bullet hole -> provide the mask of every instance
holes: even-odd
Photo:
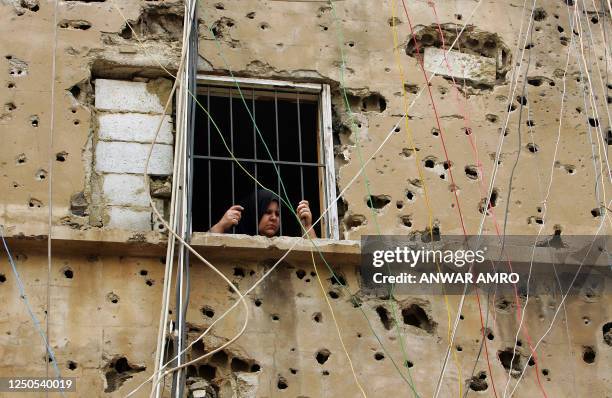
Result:
[[[404,83],[404,90],[408,93],[413,94],[417,94],[419,91],[419,86],[415,84]]]
[[[224,10],[225,8],[223,4],[221,3],[217,3],[213,6],[218,10]]]
[[[433,136],[439,136],[440,132],[440,130],[436,128],[432,128],[431,132]]]
[[[463,350],[462,346],[458,345],[457,347],[456,345],[456,349],[458,352],[462,352]]]
[[[383,353],[379,352],[376,352],[374,356],[375,360],[379,361],[384,359],[385,357]]]
[[[366,203],[370,208],[379,210],[383,208],[390,203],[391,199],[391,197],[387,195],[372,195],[368,197],[366,197]]]
[[[345,278],[341,275],[337,273],[334,273],[332,277],[329,279],[332,285],[336,285],[345,286],[347,285]]]
[[[563,33],[564,32],[564,28],[562,26],[558,25],[557,28],[557,29],[559,33]]]
[[[526,146],[526,147],[530,153],[537,153],[539,150],[539,148],[537,144],[533,143],[528,143]]]
[[[67,267],[65,268],[64,268],[62,272],[67,279],[72,279],[74,275],[73,270],[71,268]]]
[[[414,225],[413,224],[410,216],[401,216],[400,219],[403,226],[410,228]]]
[[[484,117],[486,117],[486,120],[492,123],[494,123],[498,121],[498,116],[493,114],[488,114]]]
[[[205,306],[201,308],[201,312],[205,317],[209,318],[213,318],[215,314],[215,313],[213,308],[209,306]]]
[[[511,375],[514,377],[518,377],[518,376],[522,370],[521,362],[521,358],[519,354],[514,352],[513,348],[507,348],[502,351],[498,351],[497,355],[499,360],[506,371],[510,371],[510,367],[512,364],[512,370]]]
[[[205,364],[198,367],[198,375],[204,379],[208,381],[209,381],[213,380],[216,376],[216,367],[206,364]]]
[[[377,93],[372,93],[364,97],[358,97],[361,101],[361,112],[384,112],[387,106],[387,102],[385,98],[381,95]]]
[[[572,175],[575,174],[576,170],[575,166],[571,165],[565,165],[564,168],[567,173]]]
[[[583,317],[582,320],[583,318],[583,322],[585,325],[589,325],[590,323],[590,319],[587,317]]]
[[[535,121],[531,120],[527,120],[526,123],[527,126],[530,127],[534,127],[535,125]]]
[[[256,307],[260,307],[262,304],[262,303],[261,299],[255,299],[254,303]]]
[[[76,362],[72,361],[68,361],[67,368],[70,370],[76,370],[78,366],[78,364]]]
[[[516,343],[516,344],[518,347],[522,347],[522,345],[523,345],[521,340],[517,340]]]
[[[466,127],[461,129],[464,131],[465,135],[471,135],[472,133],[472,129],[470,127]]]
[[[485,329],[485,334],[488,340],[494,340],[494,336],[493,332],[489,329],[487,329],[489,328]]]
[[[222,350],[223,351],[219,351],[212,355],[211,362],[218,365],[219,366],[227,366],[228,360],[228,356],[226,352]]]
[[[7,112],[11,112],[15,110],[17,108],[15,104],[13,103],[6,103],[5,105],[5,109]]]
[[[345,221],[346,228],[350,230],[358,227],[364,224],[366,220],[365,216],[357,214],[352,214],[347,217],[346,217],[344,223]]]
[[[55,154],[55,160],[57,160],[59,162],[64,162],[66,161],[66,157],[68,157],[68,152],[63,152],[63,151]]]
[[[406,197],[408,201],[413,201],[415,199],[415,195],[412,191],[408,190],[406,192]]]
[[[339,294],[335,291],[331,290],[333,291],[329,291],[328,294],[332,299],[337,299],[339,298]]]
[[[330,373],[328,372],[330,371],[324,370],[322,372],[323,377],[324,376],[329,376]]]
[[[583,346],[583,361],[588,364],[591,364],[595,362],[596,354],[592,346]]]
[[[524,106],[526,106],[528,103],[528,101],[526,97],[524,96],[517,96],[516,99],[518,103]]]
[[[536,21],[541,21],[547,18],[547,12],[542,8],[538,7],[533,10],[533,19]]]
[[[568,44],[568,38],[564,36],[561,36],[560,39],[560,44],[564,46],[567,46]]]
[[[512,306],[512,302],[503,297],[500,297],[500,298],[496,300],[495,305],[496,310],[499,312],[503,313],[507,313],[508,311]]]
[[[11,82],[10,81],[7,85],[7,89],[8,88],[10,89],[15,88],[15,84]]]
[[[429,168],[434,168],[435,164],[435,161],[432,159],[426,159],[424,162],[424,167]]]
[[[612,322],[607,322],[609,323],[604,324],[602,328],[603,339],[606,344],[610,346],[612,346]]]
[[[255,363],[256,364],[251,365],[250,371],[253,372],[259,372],[261,370],[261,366],[259,364]]]
[[[404,362],[404,366],[407,368],[411,368],[415,365],[410,361],[407,360]]]
[[[271,317],[272,320],[275,321],[279,321],[280,319],[279,315],[277,314],[272,314]]]
[[[532,43],[528,43],[524,48],[525,50],[529,50],[534,47],[534,44]]]
[[[297,270],[296,273],[297,278],[299,279],[303,279],[305,277],[306,273],[304,270]]]
[[[233,271],[233,275],[237,277],[245,277],[245,270],[242,268],[238,267],[234,267]]]
[[[312,315],[312,319],[317,323],[321,323],[322,321],[322,314],[319,312],[317,312]]]
[[[487,390],[488,386],[486,382],[486,372],[482,371],[476,375],[471,378],[469,382],[469,388],[474,391],[483,391]]]
[[[36,115],[30,117],[30,122],[32,127],[37,128],[39,125],[39,117]]]
[[[150,279],[147,279],[145,283],[146,283],[147,286],[153,286],[154,284],[154,280]]]
[[[382,306],[377,306],[376,311],[379,317],[381,322],[386,330],[391,330],[392,322],[389,312],[386,308]]]
[[[108,301],[114,304],[117,304],[119,301],[119,296],[114,293],[115,292],[109,292],[106,297]]]
[[[80,121],[78,120],[74,120],[73,123],[76,127],[77,126],[80,124]]]
[[[260,24],[259,27],[262,30],[266,30],[270,28],[270,25],[268,23],[264,22]]]
[[[331,353],[330,351],[326,349],[322,349],[317,352],[315,357],[317,361],[319,364],[323,364],[328,360]]]
[[[466,165],[464,169],[466,175],[468,179],[475,180],[477,180],[479,176],[478,170],[476,166],[472,165]]]
[[[311,277],[315,277],[316,275],[317,274],[313,271],[311,271],[310,274]]]
[[[31,198],[28,203],[28,206],[31,208],[41,208],[43,205],[41,201],[34,198]]]
[[[601,216],[601,209],[599,208],[595,208],[591,210],[591,215],[596,218]]]
[[[0,283],[2,283],[6,282],[7,279],[5,275],[4,274],[0,274]]]
[[[489,199],[488,207],[487,211],[487,215],[491,215],[490,214],[489,210],[495,207],[496,207],[498,198],[499,196],[499,192],[497,188],[493,188],[491,195]],[[485,197],[479,202],[479,212],[484,215],[485,210],[485,206],[487,206],[487,202]]]
[[[396,200],[396,205],[397,209],[402,209],[404,205],[403,201],[399,200],[397,202]]]
[[[588,120],[590,126],[593,127],[598,127],[599,125],[599,120],[597,118],[593,118],[589,117]]]
[[[353,46],[354,48],[355,44],[353,41],[351,41],[347,43],[348,46],[352,48]]]
[[[235,357],[233,357],[230,363],[230,367],[233,372],[248,372],[250,369],[250,364],[245,361],[239,358]]]
[[[58,27],[62,29],[77,30],[87,30],[91,28],[91,23],[87,21],[83,20],[63,20],[59,22]]]
[[[593,16],[590,20],[593,24],[597,24],[599,21],[599,20],[597,16]]]
[[[145,269],[141,269],[143,270],[139,270],[141,271],[139,272],[141,276],[146,276],[148,275],[148,271]]]
[[[126,357],[116,357],[107,364],[104,368],[104,372],[106,380],[106,387],[104,391],[107,393],[116,391],[123,383],[133,377],[133,374],[146,370],[145,366],[131,364]]]
[[[511,112],[516,110],[516,105],[515,105],[512,103],[508,105],[508,112]]]
[[[36,173],[35,175],[35,179],[40,181],[46,179],[47,175],[47,171],[43,169],[39,169]]]
[[[533,357],[531,357],[528,362],[529,367],[530,366],[534,366],[535,365],[535,361],[534,361]]]
[[[538,87],[542,85],[543,83],[543,79],[538,77],[534,77],[532,78],[528,78],[527,83],[532,86]]]
[[[361,333],[357,333],[357,337],[360,338],[362,337],[362,334]]]
[[[452,165],[452,162],[448,161],[445,161],[442,163],[444,170],[448,170]]]
[[[256,14],[255,12],[250,12],[246,14],[246,17],[249,19],[254,19]]]
[[[403,321],[404,324],[414,326],[418,328],[422,329],[429,333],[433,333],[437,325],[436,323],[431,320],[425,311],[422,307],[416,304],[411,304],[409,307],[403,308],[401,312]]]

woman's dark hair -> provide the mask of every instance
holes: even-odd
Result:
[[[242,214],[240,223],[236,227],[236,233],[240,234],[255,235],[259,235],[258,227],[261,219],[272,201],[280,202],[277,195],[263,189],[259,189],[244,198],[239,203],[244,209]]]

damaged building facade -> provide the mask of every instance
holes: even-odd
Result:
[[[299,115],[312,121],[300,125],[299,155],[286,163],[300,163],[300,173],[286,176],[298,190],[317,185],[310,198],[317,217],[337,198],[337,205],[323,220],[314,261],[310,241],[296,237],[269,238],[206,233],[221,207],[239,197],[222,196],[249,181],[238,169],[221,173],[226,185],[197,172],[192,184],[194,220],[201,222],[191,235],[192,247],[216,266],[244,293],[290,249],[290,253],[246,298],[250,311],[247,329],[237,341],[185,370],[186,394],[195,397],[361,397],[357,379],[368,396],[431,396],[602,397],[611,395],[612,313],[609,295],[568,296],[559,315],[560,295],[519,296],[530,339],[517,334],[520,318],[514,296],[466,297],[460,314],[456,314],[462,296],[390,295],[371,294],[361,289],[359,237],[380,234],[409,235],[609,235],[610,179],[607,151],[612,139],[610,112],[612,85],[607,78],[612,66],[607,42],[611,25],[609,4],[577,0],[532,2],[454,0],[449,2],[343,1],[224,0],[197,2],[198,55],[193,59],[204,109],[237,79],[244,85],[246,102],[238,101],[237,89],[225,96],[238,118],[219,125],[234,146],[257,137],[242,106],[266,110],[266,95],[274,91],[274,104],[297,104]],[[47,333],[56,360],[49,357],[21,296],[20,286],[3,249],[0,259],[0,376],[47,375],[57,366],[63,377],[76,377],[78,397],[126,396],[153,374],[169,231],[152,209],[169,219],[176,156],[177,96],[172,89],[183,46],[183,1],[116,0],[0,0],[1,57],[0,124],[0,224],[33,313]],[[189,268],[190,294],[185,317],[189,342],[198,336],[240,298],[219,276],[193,257]],[[186,352],[189,360],[226,344],[242,327],[245,314],[240,305]],[[270,117],[263,121],[278,152],[297,146],[269,120],[284,114],[271,106]],[[251,171],[277,185],[270,164],[254,162]],[[437,388],[455,317],[460,317],[439,392]],[[211,140],[202,149],[203,162],[227,162],[227,153],[211,154]],[[212,131],[202,113],[194,135]],[[148,397],[150,383],[134,394]],[[529,349],[543,337],[534,358]],[[174,320],[179,311],[173,306],[167,315]],[[308,164],[325,172],[305,172]],[[332,277],[320,256],[336,271]],[[351,364],[338,337],[336,321]],[[478,354],[486,338],[486,353]],[[165,348],[171,353],[172,334]]]

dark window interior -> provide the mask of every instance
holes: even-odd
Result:
[[[296,164],[277,164],[284,186],[294,210],[302,197],[309,201],[314,222],[320,215],[318,140],[318,105],[314,96],[291,94],[264,90],[242,89],[247,104],[254,115],[258,129],[275,161],[295,162]],[[233,161],[218,132],[201,107],[196,107],[194,141],[193,198],[192,203],[193,231],[206,231],[219,220],[228,208],[254,192],[256,188],[255,182]],[[276,192],[281,192],[278,178],[272,163],[258,162],[253,160],[270,161],[270,156],[254,126],[243,101],[235,88],[199,87],[198,102],[208,110],[226,142],[242,165],[266,187]],[[301,236],[301,228],[285,204],[281,204],[281,234],[285,236]],[[241,220],[256,225],[259,220]],[[318,224],[314,230],[321,236],[320,228]]]

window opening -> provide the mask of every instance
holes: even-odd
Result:
[[[332,144],[331,121],[327,119],[324,105],[330,103],[323,98],[323,93],[329,95],[329,89],[325,85],[301,84],[274,81],[260,82],[255,79],[240,79],[241,91],[272,157],[280,173],[279,177],[233,81],[225,77],[200,76],[197,94],[199,102],[207,109],[229,147],[245,169],[269,189],[282,196],[281,178],[294,211],[300,200],[305,199],[309,201],[314,223],[330,200],[335,200],[335,192],[328,192],[330,185],[335,187],[335,174],[333,168],[333,158],[325,159],[334,149],[324,147]],[[193,153],[193,231],[208,231],[223,215],[231,205],[236,204],[260,188],[233,160],[213,124],[204,111],[198,107],[196,111]],[[302,236],[300,225],[286,205],[279,202],[280,216],[280,236]],[[337,209],[332,205],[331,217],[325,217],[325,221],[313,227],[319,237],[337,237]],[[244,219],[240,222],[253,223],[257,231],[257,207],[252,221]],[[233,227],[228,233],[236,232]]]

